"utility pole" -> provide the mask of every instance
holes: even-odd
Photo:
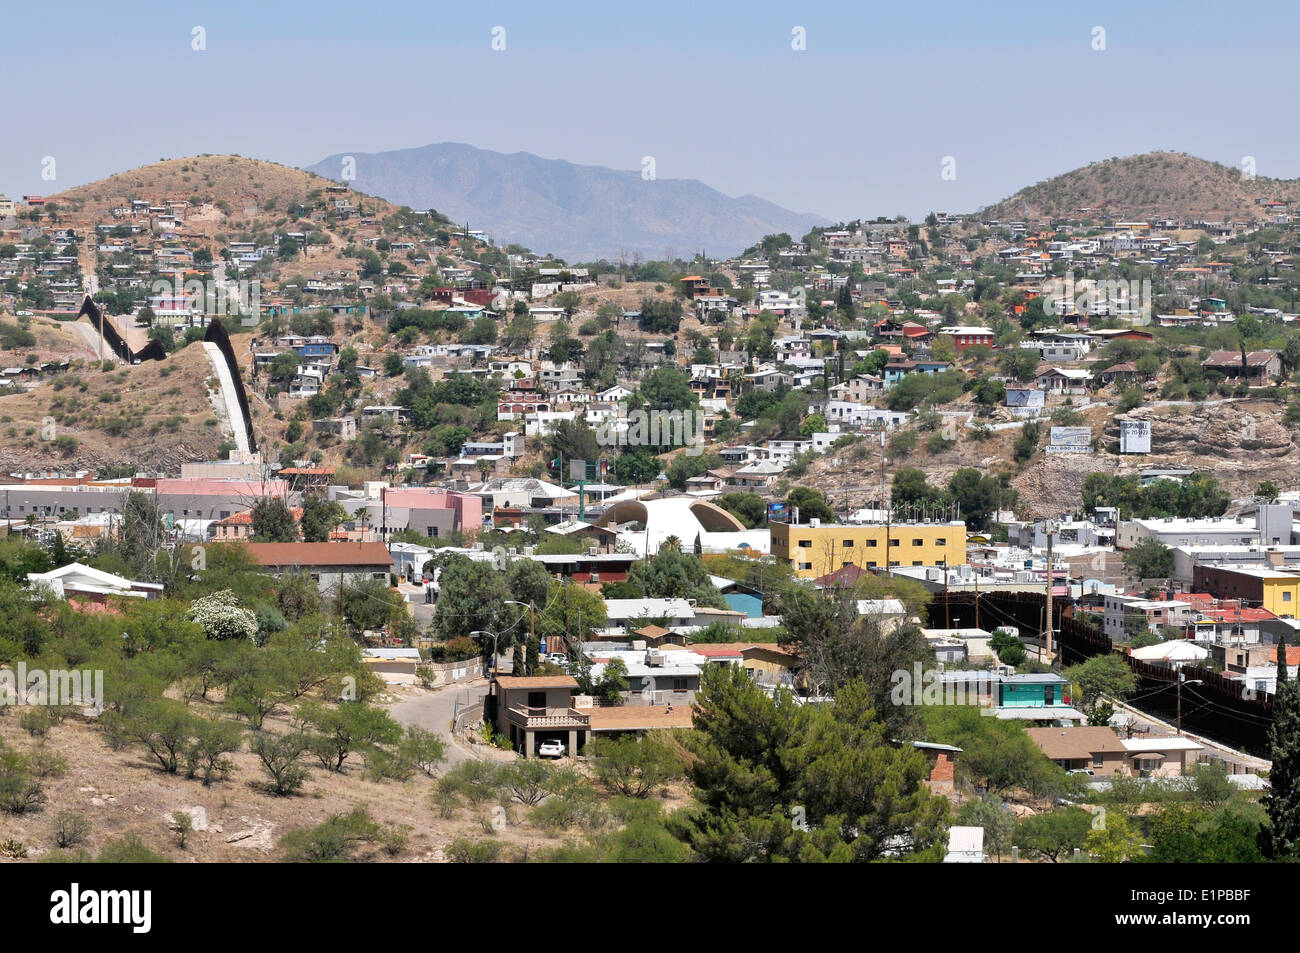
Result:
[[[979,606],[979,601],[978,578],[979,580],[978,570],[974,570],[974,592],[975,600],[974,604],[975,620],[974,624],[976,629],[980,629]]]
[[[945,629],[951,629],[949,590],[949,582],[948,565],[946,556],[943,561],[944,583],[945,626]]]
[[[1046,522],[1047,538],[1046,569],[1047,582],[1045,610],[1045,626],[1046,648],[1049,661],[1053,651],[1053,629],[1054,625],[1053,608],[1053,585],[1054,581],[1053,566],[1053,536],[1057,528],[1054,519]]]

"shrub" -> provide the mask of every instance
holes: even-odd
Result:
[[[497,861],[503,848],[500,842],[488,840],[471,840],[464,838],[458,838],[447,844],[444,848],[444,856],[451,863],[491,863]]]
[[[12,814],[22,814],[37,808],[47,800],[42,784],[31,772],[28,759],[20,753],[12,749],[7,748],[0,752],[0,809]]]
[[[318,826],[290,831],[281,838],[279,843],[288,862],[327,862],[348,860],[359,845],[381,839],[385,835],[382,826],[372,820],[364,807],[358,807],[347,814],[335,814]]]
[[[301,758],[307,747],[306,738],[300,733],[292,733],[278,736],[267,732],[259,732],[254,735],[249,748],[258,757],[270,779],[269,789],[276,795],[283,796],[296,792],[307,779],[307,769],[302,765]]]
[[[57,816],[55,828],[54,839],[57,846],[62,849],[68,849],[82,844],[88,837],[91,827],[90,823],[83,814],[73,811],[63,811]]]

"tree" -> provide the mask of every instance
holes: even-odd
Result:
[[[269,787],[271,793],[281,796],[290,794],[298,790],[306,780],[307,771],[300,761],[308,746],[308,738],[300,732],[292,732],[281,735],[259,731],[254,734],[250,743],[250,749],[259,759],[270,780]]]
[[[262,497],[255,502],[251,510],[253,538],[255,542],[296,542],[298,538],[298,524],[283,498],[279,497]]]
[[[1103,695],[1121,699],[1131,694],[1137,687],[1137,676],[1118,654],[1111,653],[1092,657],[1084,662],[1068,667],[1064,673],[1076,690],[1085,710],[1089,710],[1096,706]]]
[[[1038,444],[1041,432],[1039,423],[1026,421],[1022,426],[1013,446],[1013,456],[1017,463],[1027,463],[1037,452]]]
[[[328,770],[341,771],[350,753],[357,751],[367,754],[377,746],[396,744],[402,738],[402,729],[386,711],[358,702],[344,702],[336,706],[326,706],[315,702],[301,706],[298,713],[301,721],[315,729],[316,734],[309,741],[310,749]]]
[[[388,628],[407,615],[405,602],[400,593],[390,587],[387,579],[367,579],[358,580],[344,586],[339,596],[343,615],[355,631],[378,630]]]
[[[1030,856],[1037,857],[1056,863],[1072,854],[1073,850],[1084,848],[1092,828],[1093,816],[1082,808],[1071,806],[1021,818],[1016,823],[1013,836],[1016,844]]]
[[[452,557],[441,569],[439,576],[439,596],[433,619],[434,630],[444,640],[476,631],[491,632],[498,627],[502,604],[507,595],[504,575],[495,570],[490,563],[473,561],[460,555]],[[503,651],[515,643],[517,633],[507,633],[502,636],[500,647]],[[477,637],[486,655],[491,651],[492,639],[490,635]]]
[[[1141,856],[1141,832],[1123,813],[1109,809],[1098,824],[1090,829],[1085,838],[1085,846],[1087,851],[1093,858],[1102,863],[1119,863]]]
[[[242,607],[233,591],[226,589],[192,601],[189,617],[201,626],[207,638],[220,640],[235,639],[254,639],[258,629],[256,615],[249,609]]]
[[[306,495],[302,502],[302,514],[299,520],[299,528],[304,542],[328,542],[331,534],[338,526],[347,519],[347,513],[340,504],[316,495]]]
[[[982,827],[984,831],[984,850],[998,858],[1008,853],[1013,845],[1012,833],[1015,825],[1015,818],[998,797],[986,794],[963,804],[957,816],[957,823],[961,825]]]
[[[1272,724],[1269,729],[1270,755],[1272,766],[1269,776],[1268,792],[1261,800],[1267,815],[1267,822],[1261,834],[1260,848],[1271,859],[1295,859],[1300,852],[1300,680],[1279,680],[1274,703]]]
[[[833,523],[835,519],[834,514],[821,491],[805,487],[799,486],[792,489],[787,496],[786,501],[788,508],[798,508],[800,522],[806,522],[812,519],[818,519],[824,522]]]
[[[702,809],[674,812],[668,827],[706,861],[872,861],[889,857],[936,862],[943,856],[949,810],[946,800],[929,794],[926,759],[915,748],[893,744],[861,684],[843,685],[831,704],[800,706],[785,691],[769,696],[736,666],[716,666],[705,669],[694,715],[695,732],[683,738],[694,758],[686,772]]]
[[[1139,579],[1164,579],[1171,576],[1174,568],[1172,551],[1157,540],[1147,539],[1131,549],[1123,556],[1124,569]]]
[[[648,598],[666,598],[695,599],[698,604],[718,608],[726,608],[726,602],[711,581],[710,574],[698,556],[683,554],[678,547],[669,546],[666,540],[652,560],[633,563],[627,581],[641,589]]]
[[[682,776],[684,769],[683,764],[654,731],[641,738],[629,737],[610,739],[597,739],[587,746],[585,753],[597,778],[611,793],[632,798],[644,798],[670,780]]]

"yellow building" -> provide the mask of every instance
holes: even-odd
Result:
[[[960,565],[966,563],[966,525],[960,521],[946,523],[901,523],[887,528],[884,524],[770,524],[771,553],[776,559],[789,562],[798,578],[817,578],[849,565],[867,569],[885,568],[888,548],[888,566],[893,567]]]

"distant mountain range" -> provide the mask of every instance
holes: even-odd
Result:
[[[702,250],[711,256],[734,255],[757,243],[765,234],[787,232],[796,240],[817,225],[830,224],[819,216],[794,212],[752,195],[732,198],[696,180],[643,178],[640,171],[623,171],[543,158],[524,152],[505,154],[456,143],[439,143],[417,148],[374,153],[352,153],[329,156],[306,170],[341,182],[345,155],[355,158],[355,178],[347,182],[353,188],[417,210],[435,209],[459,223],[486,230],[498,244],[519,243],[539,253],[552,253],[571,262],[625,257],[663,258],[668,250],[684,258]]]
[[[1244,175],[1242,170],[1177,152],[1153,152],[1095,162],[1038,183],[982,211],[987,218],[1006,220],[1035,220],[1078,217],[1081,209],[1090,209],[1093,218],[1140,219],[1157,218],[1247,221],[1272,217],[1261,201],[1300,201],[1300,181]]]

